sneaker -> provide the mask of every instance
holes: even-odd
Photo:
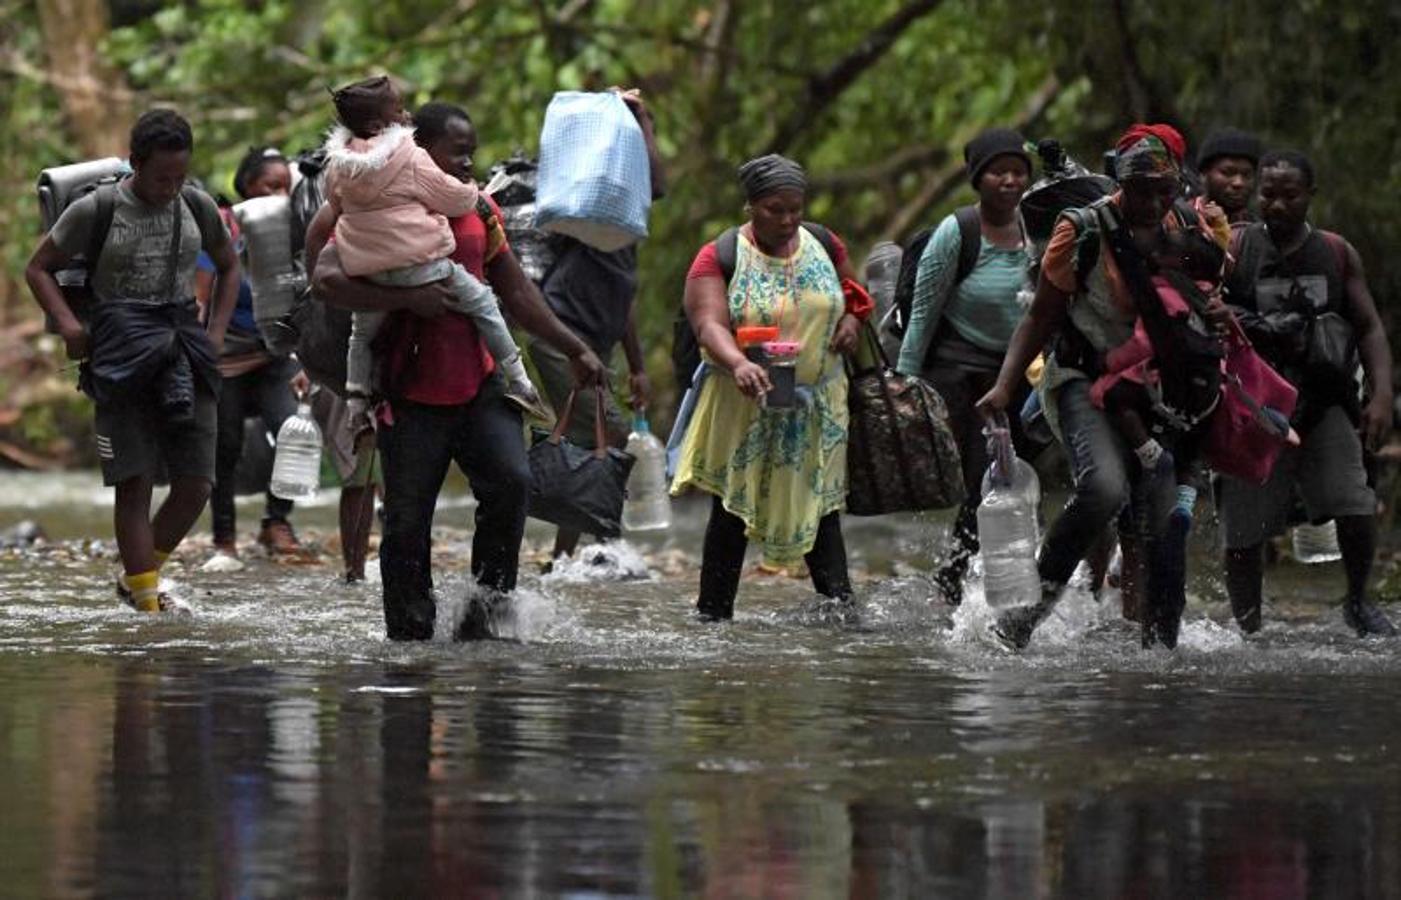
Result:
[[[272,557],[306,557],[308,552],[298,539],[289,523],[282,520],[267,520],[263,524],[257,537],[257,543],[265,548]]]
[[[237,541],[233,538],[225,538],[227,539],[215,538],[213,544],[216,553],[220,553],[226,556],[237,559],[238,558]]]
[[[506,595],[493,592],[488,596],[478,588],[479,592],[471,595],[467,599],[465,612],[454,633],[454,641],[461,642],[497,639],[496,620],[508,601]]]
[[[1029,644],[1035,628],[1048,617],[1059,599],[1064,586],[1043,582],[1041,599],[1033,604],[1009,609],[999,614],[990,627],[991,634],[1009,650],[1018,651],[1025,649]]]
[[[153,613],[173,613],[190,614],[189,609],[176,601],[171,595],[166,592],[162,591],[157,594],[157,604],[155,608],[143,609],[137,606],[131,592],[118,576],[116,583],[116,592],[120,601],[138,612]]]
[[[1359,638],[1375,635],[1385,637],[1396,637],[1398,633],[1397,629],[1375,604],[1363,598],[1347,598],[1344,602],[1343,609],[1344,621],[1349,627],[1353,628]]]
[[[544,422],[551,422],[554,418],[551,412],[546,408],[538,391],[529,381],[512,383],[508,385],[504,395],[506,400],[516,406],[526,416]]]

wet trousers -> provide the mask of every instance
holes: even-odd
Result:
[[[748,542],[744,520],[724,508],[722,500],[718,496],[713,498],[711,512],[704,539],[699,598],[696,608],[702,617],[710,619],[728,619],[733,617],[734,604]],[[820,520],[814,546],[804,557],[816,592],[828,598],[849,599],[852,593],[839,512],[833,511]]]
[[[236,539],[235,499],[238,467],[243,453],[245,418],[255,415],[260,416],[263,426],[275,435],[285,420],[296,413],[297,404],[289,383],[298,370],[298,364],[290,358],[278,358],[254,370],[235,376],[224,378],[217,406],[217,428],[214,483],[210,503],[214,538],[217,543]],[[285,521],[293,507],[293,503],[267,493],[264,519]]]
[[[519,551],[524,532],[530,477],[519,411],[504,400],[504,380],[494,374],[469,404],[436,407],[397,400],[393,405],[394,425],[382,426],[377,438],[383,467],[385,523],[380,555],[387,636],[392,640],[426,640],[432,638],[436,613],[431,570],[431,529],[435,505],[450,464],[455,461],[471,483],[477,502],[470,569],[479,584],[504,593],[515,589]]]

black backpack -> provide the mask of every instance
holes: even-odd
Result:
[[[897,336],[903,337],[908,326],[919,263],[925,249],[937,226],[918,230],[903,246],[903,253],[893,297],[894,314],[888,329]],[[976,206],[964,206],[955,210],[954,215],[959,230],[960,244],[954,280],[955,286],[965,280],[975,267],[981,248],[981,222]]]
[[[691,383],[692,378],[701,361],[700,346],[683,307],[678,312],[673,323],[673,339],[672,358],[675,383],[681,391]],[[737,261],[739,227],[729,227],[714,240],[717,260],[726,284],[732,279]],[[836,241],[830,230],[820,224],[804,221],[801,226],[818,241],[835,265],[836,251]]]

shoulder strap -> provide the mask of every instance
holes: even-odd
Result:
[[[954,284],[958,284],[965,280],[975,267],[981,251],[981,222],[976,206],[969,205],[957,208],[954,213],[960,236],[960,245],[955,274]]]
[[[1076,259],[1076,282],[1080,289],[1084,287],[1091,273],[1097,264],[1100,250],[1100,231],[1097,208],[1101,203],[1100,200],[1088,207],[1067,209],[1062,214],[1070,220],[1080,238]]]
[[[727,285],[732,278],[736,267],[737,257],[738,228],[732,226],[724,231],[715,239],[716,257],[724,279]]]
[[[830,230],[824,226],[814,222],[804,221],[801,226],[815,237],[820,242],[830,261],[836,266],[836,242],[834,236]]]
[[[95,270],[113,220],[115,205],[115,184],[102,184],[94,190],[95,212],[89,242],[85,255],[89,273]]]

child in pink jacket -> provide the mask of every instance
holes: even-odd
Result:
[[[398,91],[385,76],[354,83],[332,94],[340,124],[328,137],[327,201],[336,215],[335,240],[341,262],[348,276],[363,276],[385,286],[418,286],[445,279],[456,300],[449,308],[471,317],[507,380],[506,397],[527,412],[546,418],[538,392],[530,380],[492,289],[449,258],[457,244],[447,219],[472,213],[478,202],[478,188],[472,181],[462,182],[442,171],[414,140]],[[347,358],[346,384],[350,429],[363,428],[372,364],[371,344],[387,313],[355,311]]]

